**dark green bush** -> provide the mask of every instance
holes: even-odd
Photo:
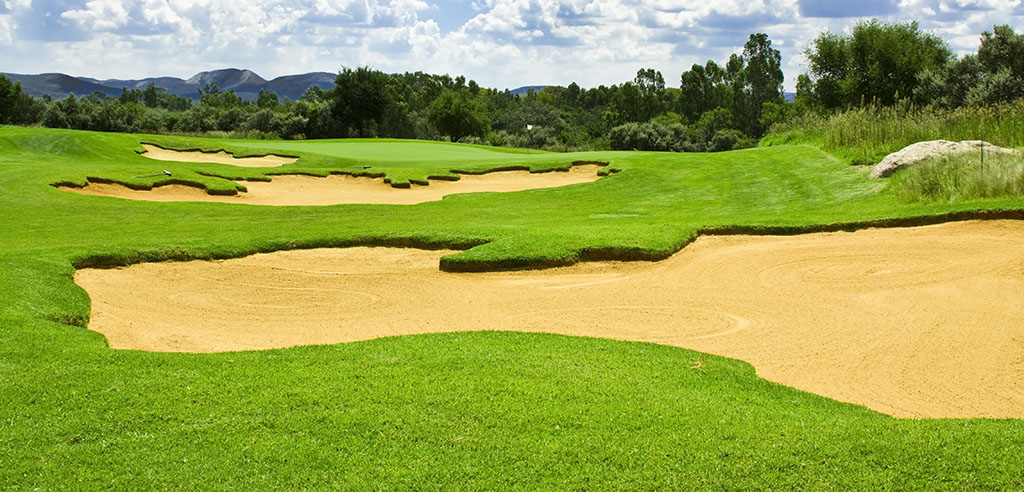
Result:
[[[609,140],[612,150],[673,151],[677,152],[696,151],[703,150],[702,142],[694,142],[693,133],[689,128],[680,124],[670,124],[666,125],[654,122],[645,123],[627,123],[613,128],[609,133]]]

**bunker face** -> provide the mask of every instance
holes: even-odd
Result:
[[[438,257],[450,252],[376,248],[288,251],[224,261],[142,264],[115,270],[80,270],[75,279],[92,297],[91,329],[104,333],[112,347],[164,351],[212,352],[345,342],[392,335],[471,330],[509,330],[591,336],[669,344],[741,359],[754,364],[760,377],[901,417],[1024,417],[1024,222],[966,222],[924,227],[782,237],[704,237],[666,261],[655,263],[592,263],[546,271],[459,274],[438,272]]]
[[[214,153],[210,153],[198,151],[181,151],[171,150],[148,144],[141,144],[146,151],[140,155],[153,159],[165,161],[224,164],[243,167],[277,167],[296,162],[297,158],[272,155],[253,157],[236,157],[224,150]]]
[[[428,186],[413,185],[403,189],[392,187],[381,178],[354,177],[346,175],[334,175],[324,178],[299,175],[274,175],[271,182],[245,182],[248,191],[232,196],[209,195],[203,189],[182,185],[157,186],[150,190],[134,190],[118,184],[90,183],[82,188],[62,186],[58,189],[83,194],[152,201],[198,201],[282,206],[297,205],[376,204],[414,204],[439,200],[450,194],[478,192],[506,192],[557,187],[595,181],[600,178],[597,173],[603,165],[578,165],[565,172],[532,173],[525,171],[505,171],[474,175],[462,175],[458,181],[431,180]]]

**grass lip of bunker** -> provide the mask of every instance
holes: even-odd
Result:
[[[142,143],[141,146],[146,150],[139,155],[155,160],[179,162],[223,164],[242,167],[276,167],[297,162],[299,158],[270,154],[259,156],[236,157],[233,153],[222,150],[211,152],[198,149],[183,150],[175,150],[148,143]]]
[[[601,172],[607,164],[586,162],[573,164],[567,171],[549,170],[534,172],[526,170],[468,171],[452,171],[459,179],[439,177],[429,179],[429,185],[412,183],[407,187],[389,186],[387,179],[336,173],[323,177],[300,174],[273,174],[270,181],[246,181],[245,186],[247,191],[233,195],[214,195],[199,187],[182,184],[168,184],[140,190],[117,183],[89,182],[85,187],[58,185],[58,189],[85,195],[106,196],[136,200],[169,202],[182,201],[196,201],[278,206],[312,206],[350,204],[391,204],[410,205],[440,200],[448,195],[481,192],[508,192],[554,188],[596,181],[602,177]]]

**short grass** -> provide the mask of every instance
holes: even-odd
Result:
[[[447,266],[465,269],[556,265],[593,257],[663,257],[684,246],[702,230],[786,232],[934,220],[983,212],[1021,214],[1024,199],[904,203],[882,183],[810,146],[782,146],[716,154],[609,153],[520,155],[446,143],[276,142],[161,141],[162,137],[0,127],[0,451],[0,490],[215,489],[749,489],[1024,489],[1024,423],[1016,420],[901,420],[759,380],[748,364],[671,347],[546,335],[502,333],[501,326],[480,326],[490,332],[399,337],[342,345],[203,355],[110,350],[101,335],[84,329],[89,313],[89,297],[70,280],[76,264],[125,264],[143,260],[226,257],[285,248],[371,244],[469,247],[445,260]],[[265,177],[282,169],[240,169],[222,165],[161,163],[134,154],[142,142],[296,154],[302,160],[283,169],[326,172],[369,165],[390,177],[423,178],[456,170],[524,166],[539,170],[566,166],[575,161],[603,161],[622,171],[596,182],[556,189],[457,195],[422,205],[344,205],[325,207],[271,207],[210,203],[156,203],[77,195],[56,190],[51,184],[103,177],[148,187],[154,180],[132,177],[167,168],[178,178],[213,187],[233,184],[217,176]]]

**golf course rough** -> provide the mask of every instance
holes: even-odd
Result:
[[[776,237],[752,236],[706,236],[664,262],[590,263],[552,270],[471,274],[439,272],[438,257],[453,252],[386,248],[317,249],[279,252],[229,260],[137,264],[123,269],[81,269],[74,278],[93,298],[90,328],[104,334],[113,348],[193,352],[234,351],[357,341],[387,336],[494,329],[598,337],[673,345],[748,361],[766,379],[900,417],[961,418],[1024,418],[1024,343],[1024,304],[1019,301],[1024,288],[1024,221],[971,221],[920,227]]]

